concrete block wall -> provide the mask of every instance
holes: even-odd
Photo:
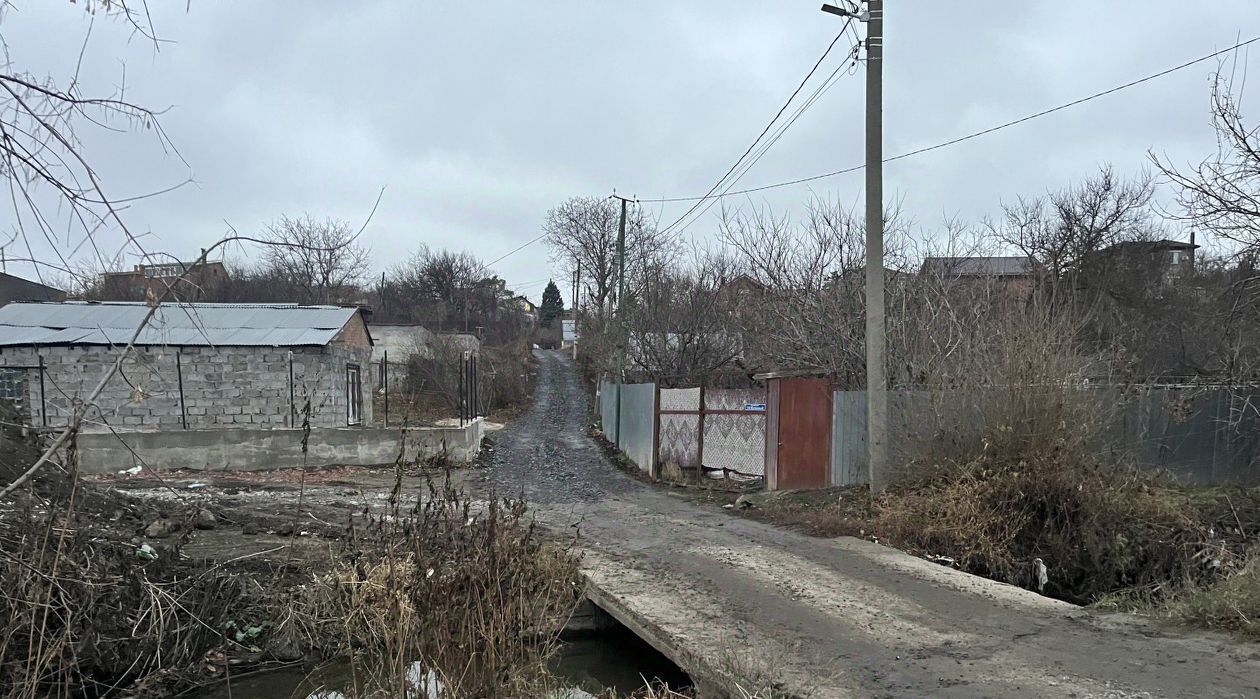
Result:
[[[455,462],[467,462],[477,457],[484,434],[484,420],[478,419],[462,427],[441,427],[398,429],[374,428],[315,428],[311,430],[307,454],[302,453],[303,430],[287,428],[262,430],[245,427],[210,429],[106,433],[85,433],[79,437],[80,467],[84,473],[116,473],[138,465],[160,470],[186,469],[212,471],[253,470],[351,465],[365,466],[395,463],[401,450],[406,463],[414,463],[444,454]]]
[[[309,403],[312,427],[346,427],[346,364],[360,365],[363,425],[372,423],[372,393],[376,384],[370,368],[371,349],[338,344],[323,347],[293,348],[293,404],[290,400],[289,348],[267,347],[134,347],[87,415],[87,430],[109,431],[107,425],[132,430],[182,429],[179,378],[182,370],[184,405],[188,428],[273,428],[302,425],[304,407]],[[37,367],[42,355],[45,371],[42,391],[38,369],[26,369],[31,423],[43,425],[45,408],[49,426],[65,425],[76,403],[91,393],[116,360],[118,349],[105,346],[52,346],[37,348],[0,348],[0,366]],[[297,419],[291,420],[291,409],[296,409]]]

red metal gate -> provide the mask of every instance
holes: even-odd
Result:
[[[825,378],[769,377],[769,397],[767,409],[766,471],[768,489],[788,489],[817,488],[829,485],[832,417],[832,388],[830,380]]]

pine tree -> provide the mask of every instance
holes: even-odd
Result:
[[[543,293],[540,315],[541,324],[545,327],[551,327],[553,321],[564,313],[564,303],[559,289],[555,283],[551,280],[546,287]]]

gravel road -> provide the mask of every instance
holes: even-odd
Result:
[[[1219,636],[1169,630],[1122,615],[1100,615],[1022,590],[953,571],[878,545],[850,538],[816,539],[688,502],[626,476],[612,467],[585,433],[591,401],[563,354],[539,351],[540,372],[536,403],[526,416],[498,434],[487,478],[499,492],[524,492],[545,525],[580,529],[587,577],[649,633],[675,648],[686,669],[770,672],[791,693],[804,697],[1260,697],[1260,647]]]

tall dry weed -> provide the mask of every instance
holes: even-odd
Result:
[[[358,674],[355,683],[361,695],[407,696],[417,665],[441,681],[447,699],[466,697],[527,696],[551,682],[546,665],[555,648],[559,633],[582,592],[576,566],[568,552],[542,540],[529,519],[524,502],[509,499],[474,502],[450,484],[449,477],[441,484],[430,482],[427,491],[408,508],[396,488],[393,510],[350,539],[349,561],[316,578],[304,602],[330,655],[351,658]]]

